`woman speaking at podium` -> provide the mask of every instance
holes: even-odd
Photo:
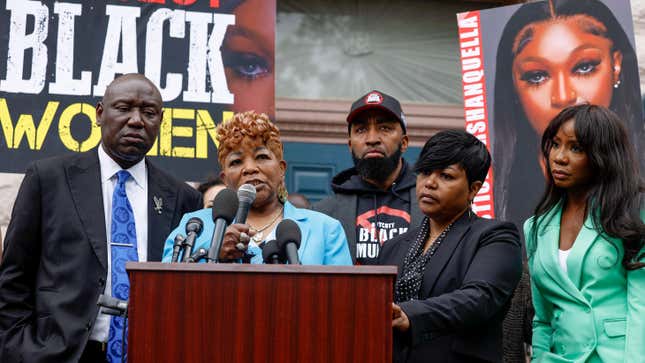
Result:
[[[237,260],[250,257],[250,263],[263,263],[261,248],[265,242],[275,239],[275,228],[283,219],[292,219],[298,226],[302,236],[298,254],[301,264],[336,265],[351,265],[352,263],[345,234],[339,221],[322,214],[311,210],[297,208],[287,201],[287,193],[285,182],[286,163],[283,159],[283,149],[278,128],[270,121],[267,115],[249,111],[236,114],[228,121],[218,126],[217,130],[218,150],[218,158],[221,168],[220,176],[229,189],[236,190],[244,184],[252,184],[256,190],[256,195],[244,224],[232,224],[226,229],[219,256],[220,260]],[[170,262],[175,238],[179,234],[184,234],[186,224],[190,218],[197,217],[204,223],[203,231],[196,240],[193,251],[210,246],[214,223],[212,219],[212,210],[208,208],[184,215],[179,225],[168,237],[164,247],[163,262]]]
[[[394,331],[394,362],[502,362],[502,321],[510,303],[510,299],[522,273],[521,245],[518,232],[513,224],[478,217],[469,207],[483,184],[491,162],[486,146],[466,131],[451,130],[441,132],[430,138],[423,148],[415,167],[417,174],[416,194],[420,209],[426,216],[420,227],[384,243],[378,264],[399,266],[395,288],[392,324]]]

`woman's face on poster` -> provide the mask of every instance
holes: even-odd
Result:
[[[234,9],[234,13],[236,17],[235,24],[228,27],[222,48],[222,52],[226,77],[229,89],[235,96],[233,111],[240,112],[254,110],[260,113],[266,113],[273,118],[275,114],[274,99],[274,59],[275,39],[274,35],[275,25],[275,1],[269,0],[246,0]]]
[[[537,134],[541,135],[548,124],[563,108],[577,104],[588,103],[608,107],[611,102],[614,87],[619,79],[622,62],[622,52],[612,50],[613,44],[611,40],[599,33],[606,34],[606,27],[594,18],[584,15],[575,16],[544,21],[527,25],[517,36],[513,48],[515,52],[519,51],[514,59],[512,68],[514,85],[523,108],[528,119]]]

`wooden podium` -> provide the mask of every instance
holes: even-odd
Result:
[[[151,362],[391,362],[392,351],[391,309],[393,282],[396,276],[396,266],[323,266],[131,263],[126,264],[130,279],[128,362],[134,363]]]

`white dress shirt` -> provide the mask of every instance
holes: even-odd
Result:
[[[139,261],[147,261],[148,233],[148,213],[147,199],[148,193],[147,172],[145,160],[142,160],[127,170],[132,176],[125,182],[126,193],[133,210],[137,241],[137,250]],[[111,238],[112,199],[117,180],[116,173],[123,169],[105,152],[101,144],[98,148],[98,153],[100,168],[101,182],[107,242],[106,241],[108,269],[104,294],[111,296],[111,250],[109,242]],[[108,339],[111,316],[99,312],[89,339],[106,343]]]

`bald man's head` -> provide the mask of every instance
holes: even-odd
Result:
[[[97,124],[101,125],[102,141],[102,147],[109,156],[123,168],[126,169],[141,161],[152,146],[157,136],[162,117],[162,101],[160,93],[156,86],[144,76],[139,74],[126,74],[115,79],[106,89],[103,99],[96,107]]]
[[[144,75],[136,73],[130,73],[128,74],[121,75],[115,78],[107,87],[104,93],[103,100],[107,97],[111,96],[113,86],[118,84],[118,83],[132,79],[135,79],[143,81],[149,84],[154,90],[159,99],[159,102],[162,102],[162,98],[160,93],[156,85],[146,77]]]

